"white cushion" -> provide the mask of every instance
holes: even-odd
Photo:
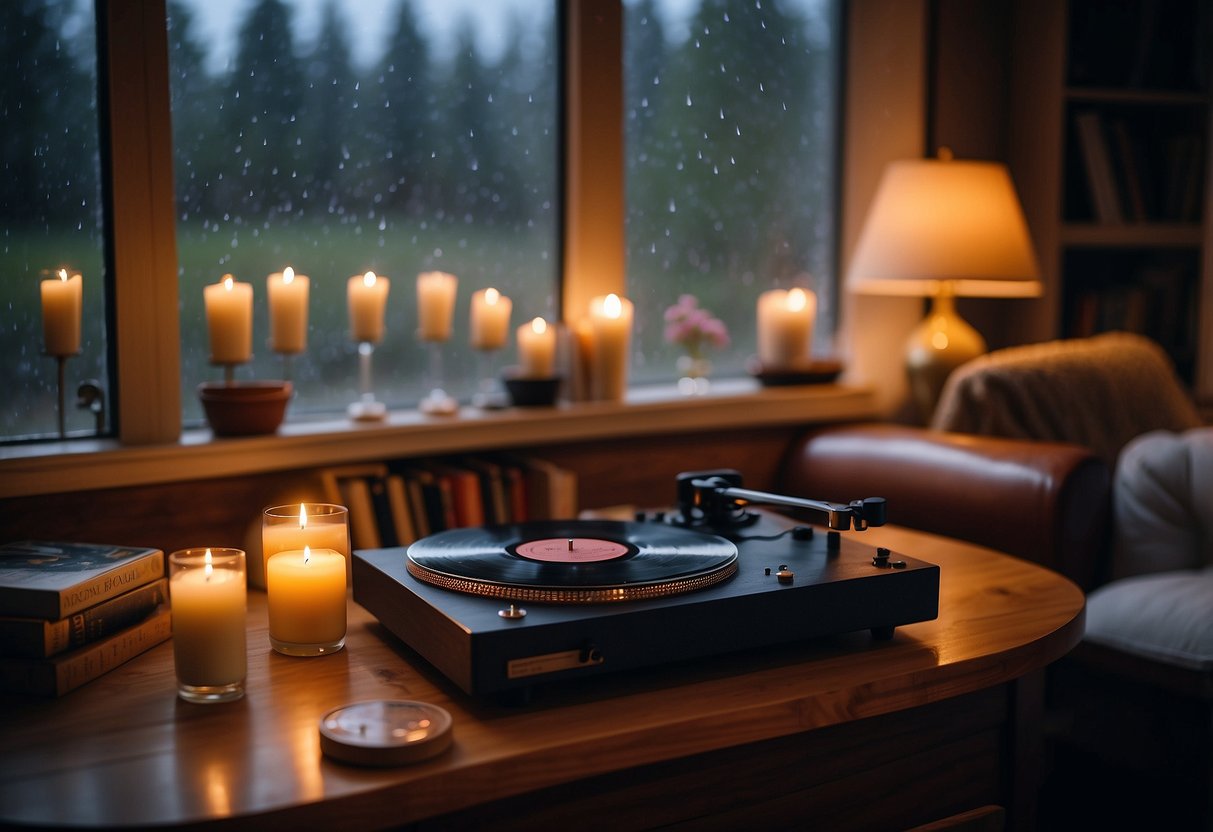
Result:
[[[1115,581],[1090,593],[1087,605],[1086,640],[1137,655],[1182,667],[1205,671],[1213,668],[1213,566],[1199,570],[1184,570],[1138,576]]]
[[[1143,434],[1126,445],[1117,462],[1113,488],[1114,545],[1112,560],[1112,578],[1180,569],[1197,569],[1213,564],[1213,428],[1199,428],[1180,433],[1159,431]]]

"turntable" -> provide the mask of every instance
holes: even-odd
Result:
[[[896,627],[938,617],[939,567],[842,536],[841,531],[884,524],[886,507],[882,498],[830,503],[744,489],[737,471],[721,470],[679,474],[677,510],[639,514],[634,521],[552,521],[447,530],[422,539],[408,547],[358,551],[353,553],[353,598],[467,694],[482,695],[527,691],[535,685],[866,629],[877,639],[891,638]],[[826,529],[752,507],[761,504],[814,510],[826,514]]]

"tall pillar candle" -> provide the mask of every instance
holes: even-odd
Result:
[[[757,312],[757,335],[759,360],[764,368],[773,369],[786,368],[805,363],[809,360],[812,334],[816,313],[816,295],[811,291],[797,287],[790,290],[777,289],[764,292],[759,298]]]
[[[226,548],[196,548],[173,552],[169,558],[174,660],[179,696],[191,702],[216,702],[236,699],[243,695],[247,669],[245,554],[242,550]]]
[[[296,354],[306,350],[308,325],[310,281],[308,276],[296,274],[290,266],[281,272],[268,275],[267,283],[270,329],[270,346],[273,351],[284,354]]]
[[[510,298],[500,294],[495,288],[487,288],[473,293],[471,301],[470,316],[471,344],[473,348],[481,350],[497,350],[504,346],[507,340],[510,316],[512,311],[512,302]]]
[[[308,546],[314,549],[330,549],[341,553],[348,562],[351,549],[348,522],[348,510],[343,506],[332,503],[303,503],[268,507],[263,510],[262,527],[262,556],[250,564],[250,581],[254,586],[265,587],[266,563],[270,557],[280,551],[301,550]]]
[[[418,336],[421,340],[438,342],[449,340],[451,333],[453,312],[457,287],[457,278],[453,275],[438,271],[421,273],[417,280],[418,326]]]
[[[594,298],[591,303],[590,322],[590,381],[591,397],[596,400],[622,400],[626,394],[628,377],[633,314],[633,303],[614,294]]]
[[[519,367],[519,377],[533,379],[554,377],[556,342],[556,329],[548,325],[544,318],[537,317],[517,329],[517,343]]]
[[[267,562],[267,603],[271,646],[280,653],[298,656],[317,656],[334,652],[343,648],[346,631],[346,558],[340,553],[331,549],[305,549],[282,551],[270,556]]]
[[[79,352],[81,339],[82,277],[79,273],[69,277],[67,269],[60,269],[54,277],[42,281],[40,286],[44,344],[46,354],[56,356],[70,356]]]
[[[378,343],[383,337],[386,302],[391,284],[388,278],[376,275],[372,270],[362,275],[351,276],[347,282],[347,300],[351,339],[358,342],[371,343]]]
[[[211,363],[232,365],[245,363],[251,359],[253,293],[251,284],[236,282],[230,274],[219,283],[204,287],[204,296],[210,344]]]

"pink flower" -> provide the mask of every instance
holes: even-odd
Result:
[[[664,333],[666,342],[683,346],[692,357],[700,357],[704,345],[720,348],[729,345],[729,335],[726,325],[708,311],[700,307],[694,295],[682,294],[676,304],[667,308],[664,313],[665,328]]]

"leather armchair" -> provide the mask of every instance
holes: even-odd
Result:
[[[888,522],[970,541],[1028,559],[1066,575],[1086,591],[1103,579],[1109,535],[1110,473],[1107,464],[1087,448],[1071,444],[969,435],[888,424],[861,424],[820,429],[798,439],[786,455],[780,485],[782,492],[826,500],[880,495],[888,500]]]

